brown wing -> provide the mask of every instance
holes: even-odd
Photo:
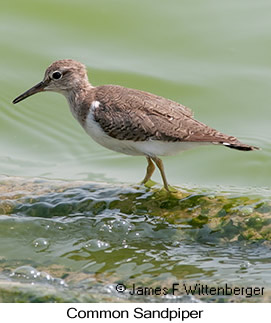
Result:
[[[143,141],[149,139],[167,141],[188,141],[215,142],[220,143],[225,142],[233,143],[238,141],[235,137],[225,135],[217,131],[194,119],[193,119],[191,110],[176,102],[145,92],[112,85],[101,86],[96,88],[95,99],[100,102],[99,106],[94,112],[94,118],[108,135],[119,140],[124,140]]]

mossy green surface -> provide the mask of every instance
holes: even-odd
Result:
[[[248,298],[234,295],[186,295],[182,290],[177,301],[192,302],[196,300],[219,302],[235,301],[240,302],[255,301],[260,302],[270,300],[270,287],[266,282],[270,256],[269,252],[271,236],[271,203],[266,189],[262,195],[258,192],[248,191],[242,194],[231,191],[223,192],[209,189],[175,188],[175,192],[169,193],[152,183],[151,187],[137,186],[119,186],[82,182],[51,181],[40,179],[29,180],[21,178],[2,177],[0,181],[0,222],[1,255],[0,301],[5,302],[29,302],[156,301],[169,301],[173,299],[152,295],[133,296],[126,294],[119,294],[113,289],[118,282],[125,282],[128,290],[134,284],[152,287],[165,286],[169,289],[174,282],[193,284],[204,283],[214,287],[226,283],[232,286],[265,286],[265,295]]]

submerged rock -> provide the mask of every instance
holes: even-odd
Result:
[[[126,292],[121,294],[116,291],[115,287],[118,282],[126,283],[129,290],[133,284],[143,284],[149,291],[164,286],[167,290],[176,282],[193,286],[197,283],[218,287],[222,284],[240,288],[251,287],[256,280],[259,288],[265,286],[265,294],[259,297],[243,298],[232,296],[187,295],[183,292],[176,297],[172,295],[137,295],[136,301],[245,301],[266,301],[270,299],[269,275],[271,254],[270,250],[271,230],[271,207],[270,192],[266,190],[247,190],[241,189],[221,190],[185,187],[169,193],[153,184],[151,188],[139,186],[121,186],[88,182],[71,182],[35,179],[0,177],[0,298],[4,301],[17,301],[21,294],[21,301],[135,301],[134,297]]]

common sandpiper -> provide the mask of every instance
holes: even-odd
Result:
[[[253,146],[242,143],[235,137],[224,134],[194,119],[192,111],[181,104],[157,95],[138,90],[116,85],[103,85],[95,87],[90,84],[87,75],[86,67],[79,62],[69,59],[54,61],[46,70],[43,80],[13,100],[14,104],[36,93],[44,91],[53,91],[63,94],[69,103],[70,109],[74,117],[95,141],[106,148],[125,154],[137,156],[145,156],[148,163],[146,174],[142,182],[143,185],[150,179],[155,169],[155,163],[160,171],[165,189],[169,192],[169,188],[165,173],[163,163],[159,156],[171,155],[204,144],[216,144],[243,151],[249,151],[259,149]]]

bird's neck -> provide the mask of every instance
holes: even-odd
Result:
[[[85,98],[91,93],[94,88],[90,83],[89,83],[84,84],[84,85],[76,87],[65,93],[65,96],[69,104],[71,112],[75,119],[79,121],[81,125],[83,122],[82,109],[84,104]]]

